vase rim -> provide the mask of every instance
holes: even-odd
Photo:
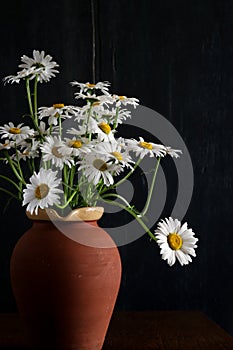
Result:
[[[104,208],[102,207],[97,206],[95,207],[87,207],[77,208],[70,211],[68,215],[64,216],[60,216],[56,210],[52,209],[43,209],[39,208],[38,210],[38,214],[32,214],[28,211],[26,211],[26,214],[28,218],[32,220],[47,221],[59,221],[64,222],[91,221],[95,221],[99,220],[102,216],[104,212]]]

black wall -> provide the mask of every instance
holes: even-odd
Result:
[[[128,310],[154,309],[158,310],[175,309],[197,309],[203,311],[233,335],[232,271],[233,229],[232,191],[233,161],[232,139],[233,89],[233,0],[143,0],[97,0],[93,2],[95,7],[96,47],[96,80],[109,80],[115,93],[138,97],[141,104],[155,110],[167,118],[176,128],[184,140],[192,158],[195,184],[192,201],[184,220],[188,221],[199,239],[198,255],[188,267],[175,266],[171,268],[160,258],[157,246],[151,243],[146,235],[131,244],[120,248],[123,265],[123,280],[116,308]],[[55,102],[74,103],[73,92],[68,83],[73,80],[83,82],[92,80],[92,21],[90,0],[63,0],[34,2],[26,0],[9,0],[1,10],[1,66],[1,79],[5,76],[16,72],[22,54],[31,55],[33,49],[43,50],[60,64],[60,74],[49,83],[40,87],[40,105],[50,105]],[[7,198],[0,193],[0,223],[1,227],[0,242],[0,312],[11,312],[16,308],[10,285],[9,274],[9,263],[12,250],[17,240],[30,225],[24,214],[24,209],[18,203],[11,203],[7,211],[3,212]],[[11,121],[19,122],[27,109],[24,88],[20,85],[1,85],[0,123]]]

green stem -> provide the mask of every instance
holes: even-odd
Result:
[[[149,193],[147,199],[145,206],[141,214],[143,216],[145,215],[148,210],[152,196],[153,191],[154,187],[157,174],[161,158],[160,156],[157,161],[152,180]]]
[[[16,195],[9,191],[4,188],[0,187],[0,191],[2,191],[9,195],[18,200],[20,200]]]
[[[61,209],[65,209],[72,200],[77,193],[79,191],[75,191],[66,202],[64,205],[60,205],[56,204],[57,207]]]
[[[115,184],[114,183],[114,187],[116,187],[120,185],[131,176],[131,175],[139,165],[141,163],[142,159],[140,157],[136,163],[135,162],[134,168],[130,171],[129,172],[126,176]]]
[[[19,192],[21,189],[20,188],[14,181],[7,177],[3,175],[0,175],[0,179],[1,178],[11,183],[11,185],[12,183],[14,187],[15,186]]]
[[[31,98],[30,83],[29,79],[26,79],[26,85],[27,97],[29,105],[29,109],[30,111],[31,117],[33,120],[34,122],[34,116],[32,102]]]
[[[35,82],[34,91],[34,104],[35,112],[34,114],[33,108],[31,96],[30,86],[29,79],[26,79],[26,86],[27,96],[29,107],[31,119],[32,119],[34,126],[38,133],[41,139],[41,140],[45,140],[45,139],[38,126],[37,108],[37,82]]]
[[[116,202],[113,202],[109,200],[103,199],[101,200],[104,202],[106,202],[111,204],[112,205],[120,207],[120,208],[125,210],[133,216],[138,222],[142,227],[148,234],[152,240],[157,241],[156,237],[153,234],[145,224],[140,218],[137,214],[134,213],[130,208],[126,207],[120,203]]]
[[[24,179],[23,173],[21,167],[19,158],[18,153],[17,146],[15,145],[16,154],[17,160],[17,166],[20,176],[23,180],[24,184],[26,184],[25,180]],[[21,184],[20,187],[22,188]]]
[[[62,126],[61,117],[60,113],[58,117],[59,125],[59,134],[61,138],[62,135]]]
[[[35,123],[38,128],[38,124],[37,109],[37,94],[38,80],[38,76],[36,76],[34,83],[34,113]]]
[[[91,115],[92,109],[93,102],[92,104],[91,102],[90,110],[89,108],[88,114],[86,128],[86,135],[88,135],[88,127]]]
[[[21,183],[22,182],[25,186],[26,184],[26,183],[23,177],[21,177],[19,173],[18,173],[16,168],[15,167],[15,166],[12,161],[10,157],[6,152],[5,154],[11,168],[15,175]]]
[[[120,195],[119,194],[109,193],[110,194],[105,194],[101,197],[104,198],[113,197],[118,198],[123,202],[129,207],[130,207],[130,205],[126,199]]]
[[[117,107],[116,110],[116,115],[114,120],[113,129],[115,130],[117,126],[117,122],[119,110],[119,107]]]

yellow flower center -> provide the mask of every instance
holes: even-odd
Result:
[[[69,146],[75,148],[81,148],[82,146],[82,142],[78,140],[73,140],[69,141]]]
[[[9,132],[12,134],[20,134],[21,133],[21,129],[16,127],[13,127],[9,129]]]
[[[109,134],[111,131],[111,127],[106,123],[102,122],[98,125],[99,127],[105,134]]]
[[[99,106],[100,104],[100,102],[96,101],[98,102],[94,102],[93,105],[94,106]]]
[[[108,167],[107,163],[100,159],[95,159],[93,163],[94,167],[100,171],[105,171],[109,168]]]
[[[121,161],[123,158],[120,152],[115,151],[111,153],[118,161]]]
[[[123,100],[127,97],[125,96],[118,96],[119,101],[120,100]]]
[[[58,158],[62,158],[64,156],[59,152],[58,147],[53,147],[52,150],[52,154]]]
[[[29,151],[25,150],[25,152],[24,150],[22,154],[26,156],[29,155]]]
[[[180,235],[179,235],[175,233],[170,233],[167,238],[168,242],[169,245],[172,250],[178,250],[182,247],[183,241]]]
[[[47,184],[41,183],[43,184],[38,185],[35,190],[35,196],[37,199],[41,199],[45,198],[48,194],[49,192],[49,188]]]
[[[97,85],[93,84],[87,83],[86,86],[90,88],[93,88]]]
[[[153,149],[153,148],[152,144],[147,142],[141,141],[140,143],[139,141],[139,146],[143,147],[141,148],[145,148],[151,150]]]
[[[58,104],[53,104],[53,108],[57,109],[65,107],[64,106],[64,104],[62,103],[56,103]]]

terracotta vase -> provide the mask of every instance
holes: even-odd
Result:
[[[25,326],[25,330],[29,345],[34,349],[55,349],[98,350],[102,348],[119,290],[121,278],[121,259],[117,248],[110,236],[101,228],[97,224],[97,220],[103,215],[103,208],[98,207],[94,208],[83,208],[72,211],[69,216],[63,218],[51,209],[49,214],[45,210],[41,210],[38,216],[33,216],[27,213],[28,217],[33,220],[33,225],[19,240],[15,247],[12,255],[10,268],[12,288],[20,316]]]

